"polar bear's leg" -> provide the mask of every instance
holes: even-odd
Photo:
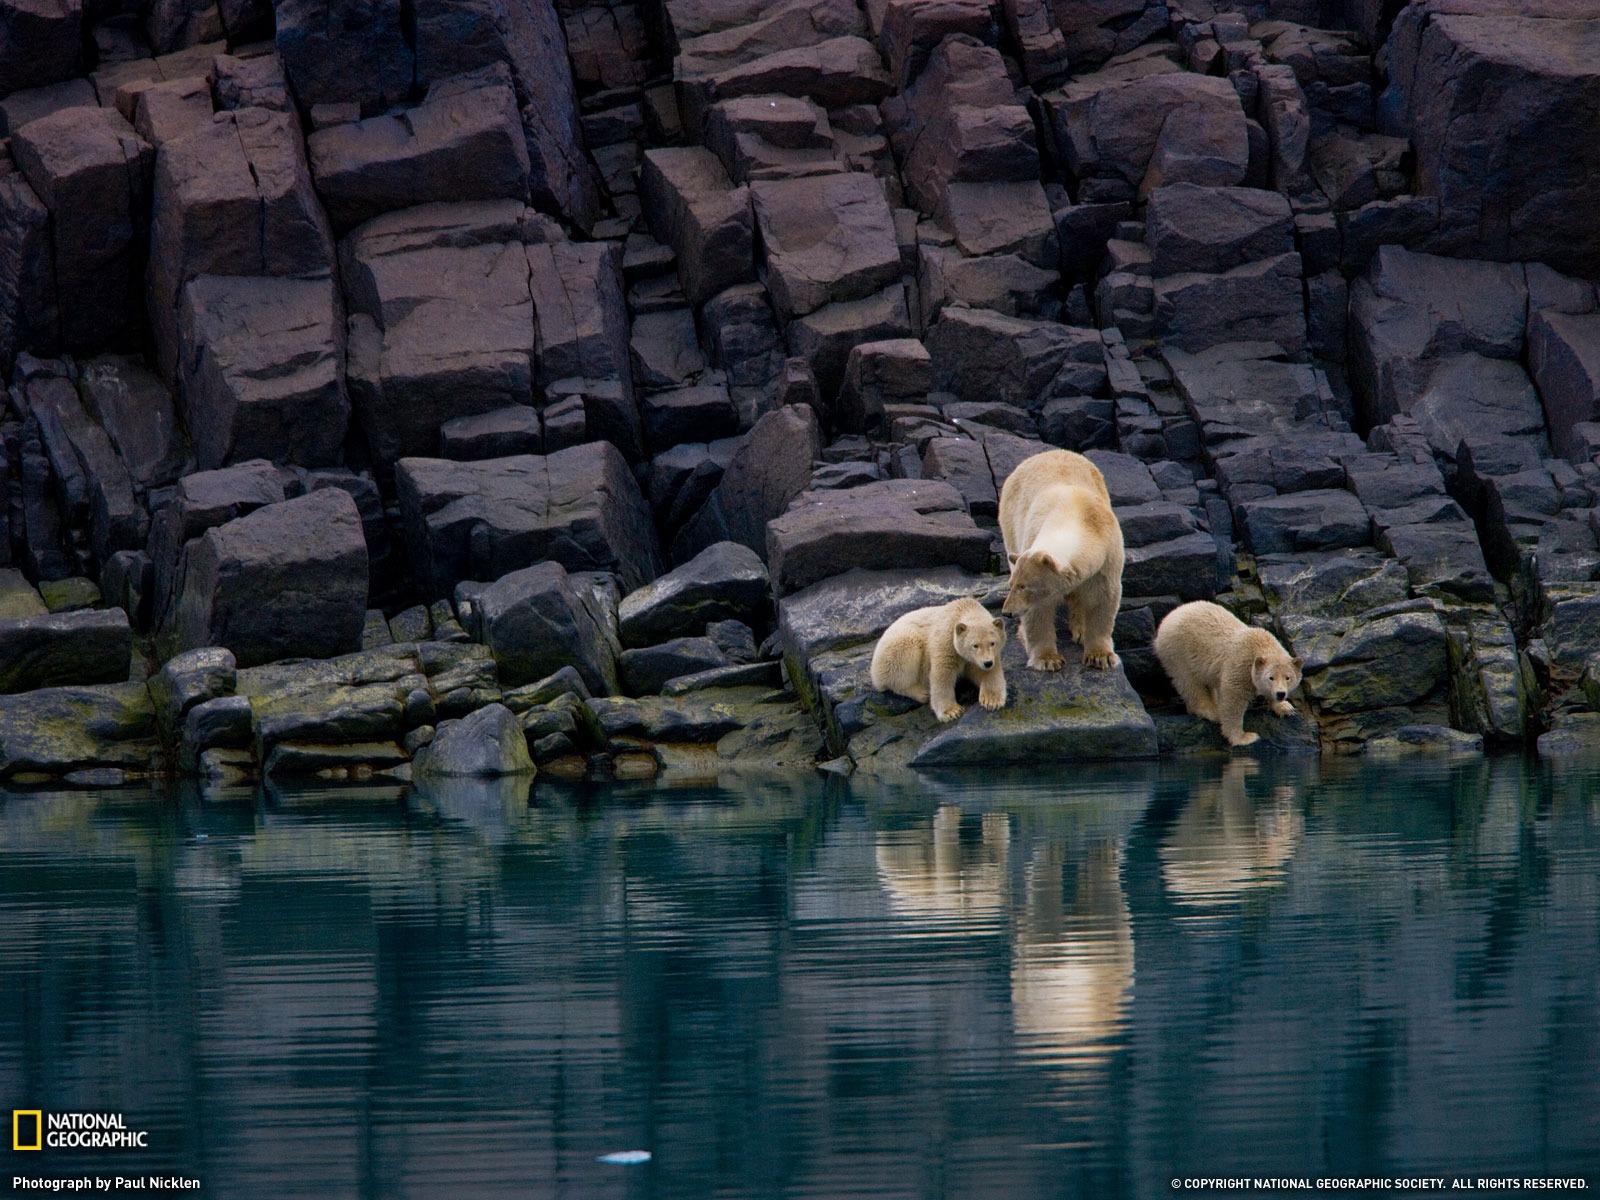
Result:
[[[1120,601],[1120,578],[1112,582],[1105,573],[1098,573],[1087,580],[1073,593],[1070,603],[1072,613],[1074,633],[1083,646],[1085,666],[1107,670],[1116,667],[1120,661],[1113,648],[1113,629]]]
[[[1222,733],[1231,746],[1247,746],[1259,740],[1259,735],[1253,732],[1247,733],[1243,727],[1243,718],[1253,696],[1253,690],[1246,684],[1225,677],[1219,684],[1217,706],[1218,718]]]
[[[959,660],[954,663],[943,661],[942,656],[936,656],[931,663],[928,688],[928,701],[938,719],[942,722],[953,721],[963,713],[963,707],[956,701],[955,684],[961,673]]]
[[[1036,604],[1023,614],[1020,625],[1023,644],[1028,656],[1026,665],[1035,669],[1053,671],[1063,669],[1065,662],[1057,647],[1056,618],[1058,602]]]

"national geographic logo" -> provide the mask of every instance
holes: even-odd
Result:
[[[148,1131],[129,1129],[121,1113],[63,1112],[45,1112],[41,1110],[12,1110],[12,1138],[14,1151],[148,1149]]]

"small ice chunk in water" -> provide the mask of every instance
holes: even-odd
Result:
[[[598,1156],[597,1161],[606,1163],[622,1165],[636,1165],[651,1161],[652,1153],[646,1150],[628,1150],[614,1152]]]

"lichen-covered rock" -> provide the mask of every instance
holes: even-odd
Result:
[[[157,756],[155,717],[149,695],[143,684],[124,683],[87,687],[48,688],[0,697],[0,779],[24,772],[62,773],[103,767],[147,772]]]
[[[237,661],[232,651],[219,647],[204,647],[185,651],[169,659],[148,682],[158,722],[165,737],[171,740],[183,726],[187,712],[198,704],[233,695],[238,681]]]

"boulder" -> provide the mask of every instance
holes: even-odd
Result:
[[[1330,650],[1317,655],[1302,650],[1303,635],[1289,618],[1284,622],[1295,650],[1306,660],[1305,687],[1323,712],[1344,713],[1411,704],[1430,694],[1446,678],[1446,628],[1437,614],[1425,611],[1400,613],[1359,622],[1333,639]]]
[[[735,187],[715,155],[701,147],[651,149],[645,153],[640,176],[640,194],[646,218],[656,238],[674,249],[685,294],[697,306],[728,287],[754,280],[753,216],[748,188]]]
[[[467,776],[482,777],[533,774],[535,769],[520,722],[503,704],[490,704],[458,720],[441,724],[417,766],[418,774],[433,776]]]
[[[1375,425],[1407,409],[1433,371],[1430,360],[1469,352],[1492,358],[1513,359],[1521,357],[1528,294],[1523,272],[1518,266],[1456,260],[1409,251],[1399,246],[1380,247],[1367,274],[1352,284],[1350,298],[1352,380],[1367,405]]]
[[[299,104],[307,110],[319,104],[355,101],[367,112],[379,112],[405,99],[415,81],[415,58],[404,31],[400,0],[378,0],[377,4],[358,0],[282,0],[274,5],[277,49]]]
[[[553,394],[559,381],[580,379],[585,382],[580,394],[597,393],[594,381],[615,381],[619,386],[618,398],[627,403],[605,409],[602,419],[591,420],[591,436],[611,440],[630,460],[644,456],[637,410],[632,405],[632,378],[627,313],[622,285],[621,248],[616,244],[587,243],[587,245],[562,241],[528,246],[529,287],[537,321],[537,378]],[[591,418],[601,418],[602,411],[586,399],[585,410]]]
[[[131,661],[131,630],[127,614],[121,608],[102,611],[82,611],[0,620],[0,693],[20,692],[43,687],[121,682],[127,680]]]
[[[502,685],[512,687],[535,682],[568,665],[575,667],[592,695],[609,695],[619,691],[616,660],[619,647],[560,562],[544,562],[510,573],[489,585],[463,584],[457,596],[470,598],[481,637],[493,654]]]
[[[1300,254],[1291,252],[1212,274],[1192,273],[1158,277],[1154,283],[1155,327],[1161,339],[1182,350],[1198,351],[1223,342],[1270,341],[1294,354],[1306,344],[1306,329]]]
[[[660,694],[668,681],[734,665],[722,649],[711,639],[703,636],[676,638],[657,645],[626,650],[618,659],[623,690],[632,697]]]
[[[706,370],[707,362],[699,344],[693,311],[685,307],[638,314],[631,324],[629,348],[634,381],[641,388],[670,388],[682,386],[698,378]]]
[[[72,353],[90,353],[138,339],[132,316],[137,312],[143,250],[140,233],[149,209],[154,148],[138,135],[115,109],[68,108],[35,120],[12,134],[12,156],[36,195],[51,214],[55,297],[59,307],[59,330],[62,347]]]
[[[1245,188],[1220,188],[1174,183],[1151,191],[1147,208],[1145,226],[1153,273],[1158,276],[1195,272],[1216,273],[1290,252],[1294,249],[1294,221],[1287,199],[1277,193]]]
[[[737,542],[722,542],[712,545],[686,563],[660,576],[652,583],[625,596],[618,609],[621,640],[629,648],[647,647],[668,639],[701,634],[708,623],[735,619],[757,627],[766,625],[770,612],[769,574],[760,557],[751,549]]]
[[[59,350],[60,328],[54,276],[54,250],[49,210],[7,154],[0,157],[0,361],[10,364],[20,349],[49,354]]]
[[[531,407],[513,405],[480,415],[455,418],[444,422],[440,427],[439,455],[448,459],[467,461],[504,457],[522,454],[538,454],[541,449],[541,426],[538,412]]]
[[[519,202],[501,201],[427,206],[380,217],[357,230],[341,246],[342,276],[352,315],[349,322],[348,371],[350,396],[375,457],[386,466],[402,456],[436,453],[439,426],[452,418],[478,415],[508,406],[533,404],[536,335],[530,251],[544,248],[524,246],[520,231],[525,210]],[[557,348],[583,345],[554,254],[539,254],[539,289],[548,301],[552,342]],[[578,310],[586,314],[606,311],[603,294],[595,291]],[[590,345],[607,344],[604,325],[589,321]],[[576,257],[603,264],[603,252],[589,251]],[[598,270],[590,283],[603,282]]]
[[[194,772],[199,768],[200,757],[208,751],[219,749],[249,752],[255,740],[255,713],[248,697],[229,695],[201,701],[190,708],[183,720],[178,739],[177,767],[182,772]]]
[[[232,650],[240,664],[252,665],[289,657],[327,657],[356,649],[360,644],[368,597],[368,556],[358,511],[349,494],[334,487],[263,508],[211,529],[184,547],[165,636],[177,650],[212,645]]]
[[[155,720],[149,696],[143,684],[125,683],[85,687],[44,688],[0,698],[0,779],[24,772],[46,772],[58,775],[77,770],[107,768],[146,772],[156,765]]]
[[[806,492],[798,496],[783,515],[769,522],[767,529],[767,559],[776,593],[781,596],[857,567],[878,570],[953,565],[976,572],[988,569],[991,537],[972,523],[960,494],[947,483],[909,480],[886,480],[843,491]]]
[[[461,579],[497,578],[528,564],[552,559],[573,570],[614,570],[629,590],[643,585],[659,573],[659,554],[649,510],[622,455],[608,442],[593,442],[544,456],[526,455],[468,463],[419,458],[402,459],[396,466],[396,485],[408,552],[420,586],[428,596],[447,596]]]
[[[509,73],[501,71],[433,84],[423,102],[411,108],[313,132],[306,142],[312,176],[336,233],[344,232],[382,213],[433,202],[527,198],[529,166],[528,150]]]
[[[717,542],[733,540],[764,556],[768,550],[767,523],[786,511],[795,497],[807,488],[821,442],[815,413],[808,407],[790,405],[761,417],[733,454],[714,493],[674,542],[674,558],[685,561]]]
[[[866,173],[845,173],[804,179],[759,181],[750,186],[767,268],[766,282],[780,318],[785,321],[810,313],[832,301],[864,299],[899,279],[902,270],[893,219],[880,181]]]
[[[286,112],[291,111],[291,102],[282,62],[276,54],[241,57],[219,54],[214,59],[212,69],[212,88],[218,109],[228,111],[254,107]],[[246,5],[265,10],[263,23],[270,27],[272,19],[271,6],[262,0],[245,0]],[[234,44],[240,44],[235,35]]]
[[[839,424],[845,431],[858,433],[882,423],[885,404],[919,399],[927,395],[932,386],[932,360],[924,344],[913,337],[858,344],[850,349],[836,407]]]
[[[184,286],[179,315],[181,353],[178,365],[179,396],[202,469],[264,457],[312,467],[340,462],[349,413],[341,369],[340,331],[336,327],[336,301],[331,280],[201,275]]]
[[[183,424],[178,419],[174,398],[159,378],[135,357],[107,356],[81,362],[79,368],[78,386],[85,410],[101,425],[134,483],[141,488],[173,484],[188,464]]]
[[[1441,247],[1452,255],[1505,261],[1538,260],[1573,275],[1593,277],[1600,272],[1600,237],[1588,216],[1600,205],[1600,149],[1586,133],[1600,117],[1600,20],[1590,4],[1511,5],[1501,0],[1427,0],[1396,16],[1388,60],[1389,87],[1378,109],[1387,132],[1411,138],[1416,152],[1417,192],[1438,199]]]
[[[877,50],[863,38],[851,35],[830,38],[808,45],[793,45],[733,66],[710,66],[686,53],[679,58],[675,72],[690,130],[700,130],[709,107],[718,101],[741,97],[780,94],[806,97],[829,110],[860,104],[876,104],[894,90]]]
[[[1577,461],[1587,461],[1586,443],[1576,425],[1600,419],[1600,314],[1571,315],[1554,311],[1534,312],[1528,324],[1528,362],[1547,417],[1551,443],[1557,453]]]
[[[1284,553],[1363,546],[1371,543],[1371,519],[1359,500],[1348,492],[1340,490],[1311,490],[1245,502],[1236,506],[1252,550],[1258,554]]]
[[[791,322],[786,332],[789,354],[810,361],[819,391],[825,397],[832,397],[841,385],[850,349],[861,343],[910,337],[912,331],[904,287],[896,283],[865,299],[833,302]]]
[[[700,438],[720,439],[735,434],[738,428],[738,415],[726,386],[718,382],[657,392],[644,397],[642,417],[645,437],[650,448],[658,452]]]
[[[1038,408],[1057,395],[1092,393],[1101,390],[1105,377],[1103,342],[1098,331],[968,309],[946,309],[925,340],[932,362],[934,386],[968,400],[997,400],[1024,408]]]
[[[182,652],[169,659],[148,683],[157,721],[165,737],[171,741],[183,730],[187,713],[196,706],[220,698],[233,696],[238,681],[237,660],[232,651],[219,647],[203,647]]]
[[[166,142],[185,135],[210,122],[213,114],[211,89],[205,77],[174,80],[151,85],[138,93],[133,123],[136,133],[152,146],[158,148]]]
[[[1409,399],[1401,410],[1414,418],[1436,456],[1453,461],[1463,440],[1473,436],[1543,438],[1545,422],[1539,395],[1522,366],[1515,361],[1488,358],[1468,352],[1438,359],[1413,399]]]
[[[39,87],[67,79],[79,73],[84,45],[84,5],[82,0],[4,0],[0,5],[0,82],[0,95],[25,88]]]
[[[326,217],[313,190],[295,115],[256,108],[226,113],[163,145],[154,172],[150,257],[146,293],[158,368],[169,377],[175,376],[180,355],[179,310],[185,284],[201,275],[327,278],[332,270],[333,241]]]

